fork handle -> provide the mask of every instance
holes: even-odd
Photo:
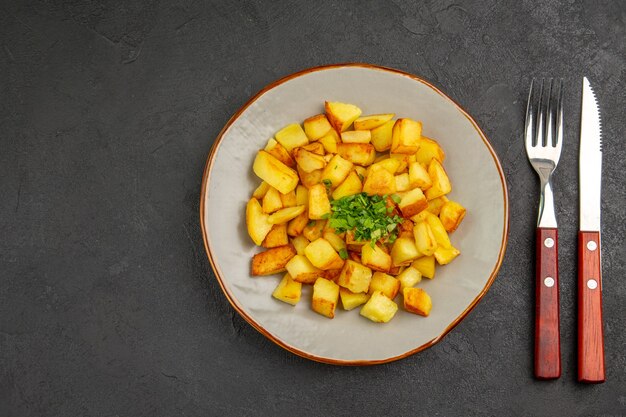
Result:
[[[605,381],[604,351],[603,340],[601,276],[600,233],[594,232],[580,231],[578,237],[578,366],[578,381],[586,383],[600,383]]]
[[[535,326],[535,343],[534,374],[537,379],[555,379],[560,377],[561,373],[559,307],[558,250],[558,234],[556,228],[537,228],[536,235],[536,303]]]

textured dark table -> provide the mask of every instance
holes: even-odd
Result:
[[[150,1],[4,1],[0,11],[0,354],[0,416],[137,416],[214,415],[226,416],[485,415],[626,415],[626,272],[624,266],[626,223],[625,73],[626,4],[622,1],[502,2],[314,2],[293,6],[294,2]],[[508,178],[511,201],[511,229],[506,259],[492,288],[475,310],[437,346],[398,362],[374,367],[344,368],[306,361],[272,344],[234,313],[216,282],[204,252],[197,218],[202,169],[213,139],[231,115],[255,92],[283,75],[315,65],[359,61],[394,67],[422,76],[442,88],[472,114],[494,144]],[[535,382],[532,377],[533,261],[538,182],[525,157],[521,137],[527,91],[531,76],[563,76],[567,89],[565,145],[555,182],[560,235],[563,377],[555,382]],[[595,387],[576,384],[575,307],[579,101],[582,75],[588,75],[597,89],[604,124],[603,251],[607,383]]]

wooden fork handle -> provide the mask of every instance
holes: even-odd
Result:
[[[601,383],[605,381],[604,347],[603,338],[602,303],[602,292],[600,242],[600,232],[594,232],[580,231],[578,237],[578,381],[586,383]]]
[[[534,374],[537,379],[555,379],[560,377],[561,373],[559,307],[558,248],[558,234],[556,228],[537,228],[536,237],[536,294]]]

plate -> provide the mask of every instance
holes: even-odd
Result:
[[[308,69],[288,76],[268,86],[253,97],[230,119],[215,141],[206,163],[201,189],[200,218],[205,248],[220,285],[229,301],[244,319],[272,341],[294,353],[313,360],[335,364],[354,365],[376,364],[399,359],[420,351],[438,342],[469,313],[489,289],[496,276],[505,252],[508,228],[508,198],[504,174],[493,148],[474,120],[455,102],[432,85],[416,76],[396,70],[364,64],[341,64]],[[364,115],[393,112],[398,117],[407,117],[422,121],[424,135],[438,140],[446,153],[445,166],[454,187],[449,198],[461,202],[467,209],[467,214],[459,229],[450,236],[461,254],[454,262],[438,269],[434,280],[425,279],[418,285],[427,291],[434,301],[430,316],[425,318],[399,310],[393,320],[386,324],[374,323],[360,316],[357,311],[337,310],[335,318],[331,320],[315,313],[310,308],[310,286],[304,286],[301,302],[294,307],[270,297],[281,276],[255,277],[250,276],[251,257],[260,250],[248,238],[245,222],[245,206],[252,192],[261,181],[252,173],[252,163],[257,152],[282,127],[323,112],[324,100],[352,103],[360,107]]]

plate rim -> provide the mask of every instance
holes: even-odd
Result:
[[[508,188],[503,169],[496,153],[487,137],[475,121],[460,104],[429,82],[413,74],[393,68],[372,64],[355,62],[322,65],[308,68],[287,75],[267,85],[245,102],[230,118],[221,130],[212,145],[206,160],[202,178],[199,209],[201,229],[205,251],[220,287],[231,306],[254,328],[274,343],[283,348],[301,357],[322,363],[337,365],[357,366],[383,364],[399,360],[407,357],[433,346],[439,342],[471,312],[488,291],[495,280],[502,265],[508,243],[509,225],[510,218]],[[263,95],[274,88],[295,78],[315,72],[341,68],[347,67],[361,68],[393,73],[410,78],[425,85],[444,98],[450,101],[472,125],[477,132],[492,157],[497,169],[501,183],[504,200],[504,217],[502,239],[498,256],[496,263],[484,287],[460,315],[453,320],[443,331],[440,335],[415,348],[401,354],[381,359],[365,360],[347,360],[330,358],[313,354],[295,347],[266,330],[251,317],[240,307],[226,288],[221,275],[221,271],[213,257],[204,218],[206,196],[207,198],[208,183],[217,151],[226,132],[245,110]]]

